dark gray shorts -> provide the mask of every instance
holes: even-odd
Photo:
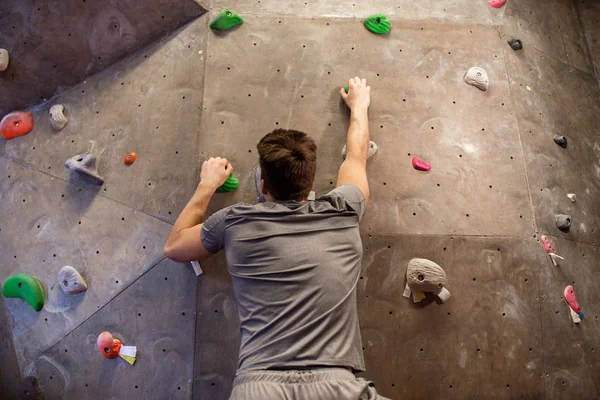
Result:
[[[235,379],[230,400],[346,400],[391,400],[377,394],[375,388],[369,385],[369,381],[355,377],[353,373],[343,368],[326,368],[322,369],[306,370],[272,371],[265,370],[240,373]]]

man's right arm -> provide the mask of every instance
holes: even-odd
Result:
[[[351,111],[350,124],[346,141],[346,158],[339,170],[337,182],[337,187],[346,184],[352,184],[358,187],[363,194],[366,202],[369,200],[369,189],[366,168],[370,137],[368,114],[368,108],[370,104],[370,86],[367,86],[366,80],[356,77],[349,80],[349,91],[347,94],[342,87],[340,93]]]

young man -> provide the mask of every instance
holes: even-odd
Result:
[[[231,164],[224,158],[211,158],[203,164],[198,189],[177,220],[165,246],[165,256],[179,262],[204,259],[224,248],[236,296],[241,324],[241,342],[238,368],[231,396],[234,400],[325,399],[383,399],[368,382],[354,376],[352,372],[365,370],[356,303],[356,286],[360,276],[362,248],[358,225],[370,197],[366,169],[369,142],[368,109],[370,102],[370,89],[365,79],[350,79],[348,95],[342,88],[340,94],[352,111],[346,143],[347,155],[339,170],[336,189],[313,201],[306,200],[313,186],[316,169],[316,145],[310,137],[299,131],[278,129],[266,135],[257,145],[262,176],[261,185],[266,202],[255,205],[239,204],[220,210],[202,223],[205,211],[212,195],[233,171]]]

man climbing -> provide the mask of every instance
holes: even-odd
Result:
[[[349,79],[349,93],[341,89],[340,94],[352,112],[346,141],[347,155],[339,170],[336,189],[313,201],[306,200],[313,186],[317,163],[315,142],[306,134],[298,131],[278,129],[264,136],[257,145],[261,170],[261,188],[267,202],[254,205],[239,204],[220,210],[202,223],[211,196],[234,170],[225,158],[212,158],[203,163],[200,182],[196,192],[175,223],[165,246],[165,256],[179,262],[205,259],[224,248],[237,302],[241,326],[241,340],[238,369],[230,399],[258,400],[293,399],[383,399],[366,380],[354,377],[353,372],[365,370],[356,303],[356,287],[361,270],[362,247],[358,224],[364,214],[369,195],[366,167],[369,143],[368,108],[370,104],[370,89],[365,79]]]

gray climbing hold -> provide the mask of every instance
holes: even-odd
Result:
[[[378,152],[378,148],[377,144],[372,141],[370,141],[369,144],[368,155],[368,159],[369,159]],[[346,156],[346,153],[347,149],[345,144],[342,150],[342,156],[345,160]]]
[[[409,262],[407,269],[407,285],[413,290],[425,292],[435,292],[447,285],[447,277],[443,269],[436,263],[427,259],[415,258]]]
[[[523,47],[521,40],[517,39],[511,39],[507,41],[512,50],[517,51],[522,49]]]
[[[568,143],[567,142],[567,138],[563,136],[555,135],[553,139],[556,144],[563,148],[567,148]]]
[[[88,153],[81,155],[76,155],[70,158],[65,161],[65,167],[85,177],[92,183],[99,186],[104,183],[104,179],[98,173],[96,166],[96,158],[92,153]]]
[[[476,87],[485,92],[489,87],[489,80],[487,72],[483,68],[477,67],[471,67],[465,74],[463,80],[468,84]]]
[[[571,215],[559,214],[557,215],[556,216],[556,226],[562,231],[569,231],[571,226]]]
[[[87,284],[83,278],[75,268],[71,266],[65,266],[60,269],[58,276],[58,282],[62,290],[67,294],[72,294],[80,292],[87,290]]]
[[[59,130],[63,129],[65,125],[69,122],[64,114],[65,107],[61,104],[56,104],[50,108],[49,113],[50,122],[54,129]]]
[[[7,50],[2,48],[0,48],[0,71],[3,71],[7,69],[9,62],[9,54]]]
[[[571,193],[567,194],[567,196],[572,203],[575,203],[576,201],[576,195],[574,193]]]

